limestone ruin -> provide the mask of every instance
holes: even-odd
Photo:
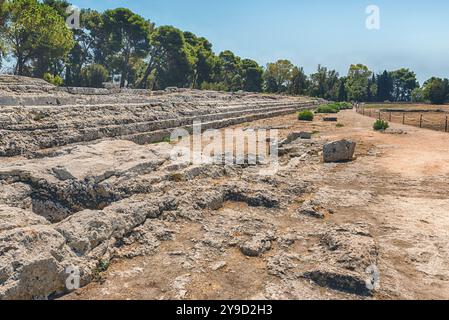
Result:
[[[284,97],[244,93],[234,94],[175,89],[158,92],[77,88],[57,88],[41,80],[11,76],[0,76],[0,157],[1,222],[0,245],[0,297],[8,299],[46,297],[66,292],[66,269],[73,265],[81,269],[81,281],[83,286],[91,281],[99,261],[109,261],[114,255],[118,245],[151,219],[156,219],[169,212],[180,212],[190,218],[198,216],[203,209],[220,208],[226,199],[238,198],[256,205],[271,205],[278,202],[256,192],[250,195],[245,188],[238,192],[232,182],[202,194],[191,188],[174,187],[173,177],[180,176],[184,182],[179,184],[195,184],[195,180],[210,176],[227,176],[226,168],[171,166],[170,161],[171,146],[167,143],[156,144],[167,138],[175,128],[184,128],[190,131],[194,120],[201,121],[204,129],[220,128],[255,120],[287,114],[312,106],[317,102]],[[162,191],[167,188],[173,189],[167,193]],[[186,192],[182,197],[175,195]],[[193,196],[199,200],[192,201]]]
[[[378,159],[379,149],[363,142],[360,127],[352,129],[348,120],[344,129],[336,129],[334,124],[319,120],[313,123],[300,123],[294,115],[296,111],[312,108],[321,102],[315,99],[247,93],[227,93],[170,88],[162,92],[111,89],[57,88],[40,80],[10,76],[0,76],[0,299],[150,298],[155,299],[360,299],[412,297],[420,290],[404,290],[410,278],[401,275],[392,259],[398,259],[389,238],[419,237],[416,233],[395,230],[379,209],[379,203],[388,202],[383,190],[386,179],[367,164]],[[184,128],[191,133],[194,120],[201,120],[203,129],[237,127],[245,130],[265,128],[279,130],[279,169],[273,174],[260,174],[267,164],[261,161],[256,164],[193,163],[174,161],[172,155],[176,144],[166,141],[175,128]],[[419,259],[416,268],[427,272],[429,281],[437,281],[448,271],[435,259],[432,269]],[[339,138],[352,138],[342,155],[330,155],[333,144],[326,144]],[[365,128],[373,125],[351,111],[345,111],[340,120],[356,118]],[[357,141],[357,162],[323,163],[323,149],[331,162],[352,160]],[[423,235],[420,244],[432,252],[430,242]],[[385,217],[380,227],[375,219]],[[396,197],[404,196],[399,188]],[[379,271],[384,276],[379,284]]]

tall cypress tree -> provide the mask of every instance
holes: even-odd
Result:
[[[392,99],[393,85],[393,80],[389,72],[385,70],[382,74],[378,75],[377,80],[377,101],[382,102],[387,101],[391,101]]]
[[[338,100],[340,102],[347,101],[348,99],[347,92],[345,87],[346,77],[342,77],[341,79],[340,77],[340,83],[339,87]]]
[[[369,102],[373,102],[375,99],[372,94],[372,87],[375,82],[375,76],[373,72],[373,75],[371,79],[370,78],[368,82],[367,93],[367,97],[366,101]]]

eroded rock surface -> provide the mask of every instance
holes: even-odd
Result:
[[[330,163],[335,162],[339,162],[352,161],[354,156],[356,146],[355,142],[348,140],[340,140],[342,141],[337,141],[325,144],[323,150],[324,162]]]
[[[433,221],[445,226],[443,214],[447,201],[441,199],[430,209],[415,210],[424,202],[419,193],[412,199],[397,177],[379,175],[378,167],[371,168],[367,165],[378,158],[382,151],[357,140],[357,157],[361,161],[323,164],[323,147],[330,141],[346,138],[330,130],[334,125],[320,121],[304,124],[294,115],[268,120],[261,119],[291,113],[315,102],[303,99],[244,93],[233,94],[174,89],[164,92],[93,90],[72,88],[59,89],[32,79],[0,77],[1,103],[0,111],[0,299],[88,298],[221,299],[372,299],[380,297],[414,297],[405,289],[414,265],[427,282],[438,283],[443,289],[447,278],[447,239],[430,227]],[[206,129],[238,126],[246,132],[251,129],[280,130],[280,140],[265,142],[280,146],[277,168],[273,171],[267,158],[248,163],[255,155],[248,152],[241,156],[242,163],[211,162],[197,163],[172,157],[182,155],[173,151],[183,143],[160,142],[175,128],[190,128],[194,119],[207,121]],[[332,151],[332,157],[353,159],[352,145],[344,144],[344,151]],[[416,187],[416,193],[427,191],[429,181],[416,179],[407,183]],[[420,229],[403,230],[396,222],[396,218],[404,223],[405,218]],[[383,201],[390,203],[393,218],[386,214]],[[74,276],[78,276],[81,289],[73,291]],[[431,198],[447,196],[444,189],[433,193]],[[229,154],[224,150],[216,157],[222,161]],[[421,214],[423,221],[413,221],[413,214]],[[345,122],[344,133],[351,128],[351,122]],[[346,116],[344,112],[339,117],[343,123]],[[443,186],[446,178],[437,180]]]
[[[171,240],[177,231],[175,226],[180,220],[202,222],[207,213],[219,210],[229,201],[241,202],[253,207],[279,208],[282,198],[273,186],[255,185],[250,177],[239,179],[246,165],[233,166],[208,164],[193,165],[189,162],[177,162],[172,159],[173,144],[159,142],[168,138],[175,127],[191,131],[193,121],[201,121],[204,129],[219,128],[254,120],[290,113],[314,105],[315,101],[297,98],[245,93],[232,94],[171,88],[162,92],[76,88],[57,88],[41,80],[11,76],[0,76],[0,249],[0,299],[28,299],[53,297],[68,292],[67,280],[77,269],[80,285],[85,285],[93,280],[113,258],[130,257],[153,254],[162,243]],[[229,238],[233,231],[229,230],[220,236],[212,236],[214,228],[204,227],[211,235],[200,243],[238,245],[250,241],[263,243],[261,253],[267,251],[273,238],[259,233],[240,230],[246,237],[236,241]]]
[[[320,237],[319,250],[309,258],[314,260],[315,266],[308,271],[304,272],[303,276],[310,279],[320,285],[326,287],[350,293],[362,295],[372,295],[374,292],[374,287],[367,286],[367,281],[370,281],[370,268],[375,269],[378,264],[378,250],[374,240],[371,235],[369,229],[369,225],[361,223],[349,224],[332,227],[324,232]]]
[[[176,159],[170,158],[171,150],[176,146],[166,143],[143,146],[128,141],[115,140],[71,147],[69,151],[48,157],[3,162],[0,167],[3,188],[17,195],[11,199],[3,199],[0,205],[1,286],[0,297],[5,299],[53,297],[68,292],[67,281],[74,267],[78,269],[81,286],[91,282],[111,259],[128,258],[155,254],[162,243],[172,241],[179,232],[177,225],[181,220],[201,224],[204,231],[204,237],[196,240],[194,250],[187,256],[184,265],[189,268],[208,262],[208,266],[217,264],[206,257],[211,252],[225,252],[233,248],[239,248],[242,256],[259,257],[270,252],[278,238],[275,226],[261,218],[243,213],[234,217],[210,216],[214,212],[223,211],[227,203],[241,203],[250,208],[268,210],[275,214],[293,203],[294,199],[307,191],[307,184],[300,180],[295,181],[283,176],[260,176],[258,166],[213,164],[193,165],[175,165]],[[292,237],[287,235],[281,241],[287,245]],[[30,280],[35,276],[39,281]],[[224,268],[221,264],[216,270]]]

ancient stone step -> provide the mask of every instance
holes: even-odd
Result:
[[[60,129],[65,127],[69,127],[73,122],[74,126],[81,124],[83,128],[98,126],[98,121],[103,125],[125,124],[130,123],[139,124],[148,122],[154,120],[155,116],[147,113],[156,111],[149,108],[147,104],[137,104],[125,107],[119,106],[105,106],[101,108],[95,105],[95,111],[101,112],[100,116],[105,116],[107,111],[112,112],[114,116],[112,119],[104,118],[99,118],[91,123],[86,123],[85,120],[86,113],[91,112],[87,106],[86,109],[73,106],[73,109],[69,109],[70,114],[70,119],[63,119],[68,115],[64,113],[65,109],[54,108],[47,108],[47,110],[32,110],[29,114],[19,117],[10,117],[17,112],[17,109],[13,109],[8,113],[0,111],[0,129],[22,131],[28,130],[30,131],[50,129]],[[248,112],[255,110],[267,108],[267,109],[279,107],[291,106],[291,103],[278,103],[264,104],[258,104],[238,105],[227,107],[221,107],[208,110],[207,114],[220,114],[234,112]],[[181,110],[182,116],[186,117],[190,116],[192,117],[204,115],[204,110],[190,111],[185,112]],[[140,108],[147,107],[148,110],[141,109],[135,110],[130,114],[132,108]],[[62,123],[55,123],[59,118]],[[135,117],[138,111],[139,117]],[[78,108],[79,113],[74,111]],[[122,114],[115,114],[118,112]]]
[[[255,113],[239,117],[231,118],[227,118],[219,120],[202,123],[201,126],[202,130],[217,129],[223,128],[247,122],[250,122],[262,119],[285,115],[293,113],[299,109],[294,108],[285,108],[280,110],[263,113]],[[120,137],[121,139],[130,140],[138,144],[144,144],[153,143],[165,140],[167,138],[169,138],[174,129],[181,128],[186,130],[191,133],[194,127],[190,124],[185,126],[179,127],[175,127],[149,132]]]
[[[137,138],[137,141],[146,141],[153,142],[158,141],[162,131],[163,138],[167,136],[166,131],[181,127],[190,127],[195,120],[205,123],[212,123],[211,128],[220,128],[224,126],[270,117],[291,113],[302,108],[306,108],[311,106],[310,104],[292,103],[284,103],[280,106],[258,107],[256,106],[245,109],[244,107],[233,108],[231,112],[213,113],[209,113],[195,117],[187,117],[179,115],[169,119],[155,119],[152,121],[140,123],[132,123],[131,119],[123,120],[129,124],[121,123],[113,125],[103,125],[101,118],[97,120],[101,124],[85,128],[75,128],[68,124],[53,123],[45,129],[24,127],[28,129],[20,131],[10,130],[0,130],[1,140],[3,147],[0,151],[0,155],[7,156],[12,156],[39,149],[44,149],[76,143],[96,140],[106,138],[111,138],[136,135],[143,133],[143,136],[151,138]],[[156,132],[153,134],[146,134],[149,132]],[[119,122],[122,120],[114,120]]]
[[[82,119],[72,120],[69,122],[56,123],[55,119],[42,124],[31,121],[29,123],[13,124],[5,118],[4,122],[0,122],[0,128],[4,130],[13,131],[26,131],[49,130],[54,130],[58,131],[71,128],[82,129],[97,127],[102,127],[112,129],[117,126],[122,127],[128,125],[150,125],[154,123],[160,124],[163,121],[171,121],[180,120],[174,118],[165,120],[165,119],[158,118],[155,122],[154,115],[145,119],[136,119],[125,117],[124,118],[102,119],[101,118],[96,121],[91,123],[87,123]],[[242,106],[237,108],[214,110],[212,111],[221,111],[219,112],[211,112],[205,115],[204,113],[194,112],[184,114],[183,120],[188,120],[198,118],[200,120],[205,117],[210,117],[209,120],[220,118],[228,115],[231,117],[240,114],[247,114],[255,112],[263,112],[280,109],[293,106],[291,104],[274,104],[276,105],[262,106]],[[37,113],[34,117],[40,117]]]

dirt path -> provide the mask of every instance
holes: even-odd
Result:
[[[449,157],[449,134],[395,124],[391,124],[393,130],[403,130],[407,134],[383,134],[372,131],[373,120],[350,111],[339,113],[339,122],[345,126],[337,128],[334,123],[322,122],[318,119],[311,124],[298,123],[294,115],[259,121],[245,126],[287,126],[280,134],[286,136],[290,131],[307,130],[314,131],[316,141],[326,141],[341,138],[351,138],[357,142],[357,160],[349,164],[327,165],[315,162],[306,164],[295,169],[304,171],[303,178],[314,186],[310,196],[325,194],[326,200],[335,212],[327,217],[325,222],[306,219],[292,219],[292,213],[299,205],[292,204],[280,211],[263,208],[252,208],[229,202],[225,207],[205,218],[205,222],[181,221],[176,226],[176,235],[172,241],[163,242],[156,254],[112,263],[108,271],[102,274],[102,280],[65,297],[67,299],[170,299],[174,298],[191,299],[228,299],[275,298],[306,299],[357,299],[361,297],[322,288],[303,280],[276,277],[266,269],[276,256],[278,248],[274,247],[265,257],[255,259],[245,257],[235,248],[204,252],[195,239],[206,237],[212,228],[226,228],[227,221],[262,220],[280,233],[287,234],[293,230],[304,237],[287,251],[304,256],[313,251],[314,231],[323,227],[323,223],[338,225],[357,222],[368,222],[378,250],[381,289],[375,294],[374,299],[449,299],[449,293]],[[302,261],[299,267],[304,267],[308,264]],[[191,255],[186,260],[186,251]]]
[[[386,298],[448,299],[449,295],[448,241],[449,209],[448,185],[449,169],[449,134],[402,125],[392,124],[393,131],[403,130],[408,134],[381,134],[370,131],[373,120],[353,113],[345,113],[341,120],[348,126],[342,132],[325,135],[330,139],[350,136],[359,142],[359,146],[372,145],[366,154],[362,154],[354,164],[336,172],[332,179],[331,185],[371,192],[372,197],[365,206],[356,212],[353,208],[347,208],[347,213],[334,216],[335,220],[340,223],[356,217],[363,217],[375,223],[375,232],[380,249],[380,254],[382,281],[389,289],[384,292]]]

